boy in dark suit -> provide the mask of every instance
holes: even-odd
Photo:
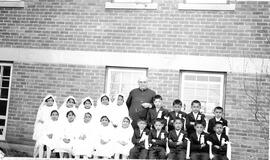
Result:
[[[178,117],[177,116],[174,120],[174,129],[170,131],[168,138],[169,142],[168,140],[170,151],[168,158],[168,159],[173,160],[185,160],[186,156],[186,150],[187,144],[186,139],[185,139],[187,135],[185,131],[183,129],[183,119],[181,119]]]
[[[166,146],[167,132],[163,129],[162,129],[164,125],[163,126],[162,119],[157,118],[155,121],[154,125],[154,129],[151,130],[149,134],[149,143],[151,147],[149,149],[149,159],[165,159],[166,157]]]
[[[191,159],[194,160],[209,160],[209,147],[206,142],[207,142],[208,138],[208,134],[204,132],[203,131],[205,127],[203,123],[199,121],[198,120],[195,124],[195,132],[194,132],[190,135],[191,149]]]
[[[207,132],[210,134],[211,134],[215,133],[214,128],[214,127],[216,123],[217,122],[221,122],[223,126],[228,126],[228,124],[227,120],[226,120],[222,117],[223,113],[223,108],[219,106],[217,106],[216,108],[215,106],[214,113],[215,116],[209,120]],[[223,131],[224,135],[225,133],[225,128]]]
[[[181,111],[182,105],[182,104],[181,100],[177,99],[176,98],[173,102],[173,111],[169,112],[168,117],[169,115],[168,130],[169,132],[174,129],[174,122],[177,117],[181,118],[186,119],[186,115],[187,115],[186,113]]]
[[[201,113],[200,114],[201,105],[200,101],[196,100],[194,100],[193,102],[192,100],[191,107],[192,111],[186,116],[186,125],[188,136],[190,136],[194,131],[195,133],[195,131],[194,127],[196,122],[198,122],[202,124],[204,125],[202,126],[206,126],[205,115]]]
[[[227,144],[224,143],[228,141],[229,141],[228,136],[222,133],[223,131],[223,123],[220,122],[220,121],[216,121],[214,129],[215,133],[210,134],[209,139],[209,140],[212,144],[212,152],[214,156],[215,157],[211,160],[228,160],[228,158],[226,156],[227,148]]]
[[[163,108],[162,99],[163,98],[159,95],[155,95],[157,96],[154,96],[153,101],[155,107],[152,108],[148,110],[147,119],[148,124],[150,128],[153,128],[154,126],[155,121],[157,118],[162,119],[162,122],[164,126],[163,130],[164,128],[165,130],[165,126],[167,125],[167,120],[165,118],[168,114],[168,110]]]
[[[149,129],[146,128],[147,124],[145,120],[139,119],[137,122],[138,128],[135,129],[134,132],[132,139],[132,144],[133,142],[134,146],[130,151],[130,155],[129,158],[132,159],[146,159],[148,154],[148,150],[145,147],[145,139],[149,134]]]

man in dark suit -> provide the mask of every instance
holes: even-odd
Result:
[[[129,110],[129,114],[132,120],[132,124],[131,124],[134,129],[138,127],[137,124],[137,120],[140,119],[146,119],[147,115],[147,112],[149,108],[152,108],[153,104],[153,98],[156,94],[154,91],[148,88],[148,81],[147,77],[142,77],[138,80],[139,88],[134,89],[129,93],[129,97],[127,99],[126,104]]]

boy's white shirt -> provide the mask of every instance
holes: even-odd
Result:
[[[222,119],[220,118],[222,117],[218,118],[215,117],[216,122],[220,121]]]
[[[219,141],[221,141],[221,133],[219,136],[216,132],[216,135]]]
[[[193,116],[194,116],[195,120],[197,120],[197,115],[198,117],[199,112],[196,113],[192,112]]]

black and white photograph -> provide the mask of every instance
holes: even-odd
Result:
[[[270,160],[270,129],[269,125],[270,111],[270,0],[0,0],[0,160],[11,160],[112,159],[213,160]]]

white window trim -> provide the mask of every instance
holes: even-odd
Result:
[[[19,8],[23,8],[25,5],[24,1],[18,0],[0,0],[0,7],[13,7],[17,8],[18,7]]]
[[[10,96],[11,88],[12,74],[13,68],[13,64],[9,63],[1,63],[0,61],[0,65],[3,66],[10,66],[10,75],[9,84],[9,88],[7,102],[6,116],[2,116],[0,117],[2,118],[4,117],[5,119],[5,124],[3,132],[3,135],[0,135],[0,140],[6,140],[7,123],[8,119],[9,108]]]
[[[178,9],[181,10],[224,10],[222,11],[226,10],[230,11],[231,10],[235,10],[235,8],[236,4],[229,4],[227,0],[218,0],[220,1],[212,0],[185,0],[185,2],[181,3],[178,4]]]
[[[105,8],[108,9],[140,9],[153,10],[158,8],[158,4],[157,3],[153,3],[152,0],[115,0],[112,2],[106,2],[105,4]]]
[[[193,71],[181,71],[181,85],[180,89],[181,87],[180,96],[182,101],[183,99],[184,88],[183,83],[185,75],[199,75],[197,74],[204,75],[209,75],[216,76],[221,78],[221,82],[219,83],[224,84],[219,87],[221,87],[220,90],[220,97],[219,101],[221,105],[219,106],[223,107],[224,105],[224,96],[225,86],[224,88],[225,84],[224,83],[225,75],[221,73],[216,73],[210,72],[208,73],[204,71],[203,72],[197,71],[199,72]],[[205,116],[213,116],[212,112],[211,114],[204,113],[207,115]],[[191,104],[186,104],[189,105]]]
[[[106,76],[105,87],[105,92],[106,94],[110,94],[110,83],[107,82],[111,82],[111,72],[113,71],[117,71],[121,72],[125,71],[134,73],[135,72],[140,72],[145,71],[147,77],[147,72],[148,72],[147,68],[141,68],[125,67],[119,67],[110,66],[106,67],[106,74],[107,72]]]

